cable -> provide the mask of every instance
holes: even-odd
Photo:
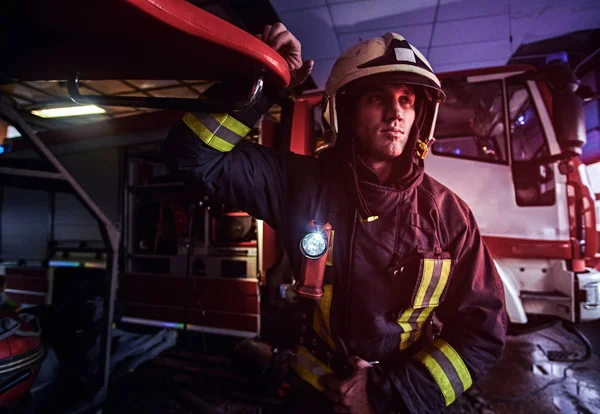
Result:
[[[542,337],[558,345],[561,349],[561,350],[566,351],[566,347],[560,342],[557,340],[556,339],[544,334],[536,333],[535,335]],[[537,346],[541,348],[539,345]]]
[[[548,328],[552,328],[557,326],[560,322],[561,321],[553,321],[545,323],[544,323],[540,325],[534,326],[528,329],[525,329],[521,331],[515,333],[511,333],[510,336],[520,336],[529,334],[537,332]]]
[[[597,54],[600,50],[600,48],[597,49],[584,59],[573,69],[573,73],[576,74],[580,68]]]
[[[543,386],[525,394],[509,398],[495,400],[488,402],[489,406],[494,405],[519,401],[536,395],[544,391],[550,387],[564,382],[568,377],[568,372],[572,370],[574,365],[586,361],[591,357],[593,350],[592,344],[586,336],[577,328],[573,325],[570,324],[566,326],[563,325],[566,330],[571,332],[577,336],[582,341],[585,348],[585,355],[580,359],[568,361],[572,362],[564,369],[562,377],[550,381]],[[537,334],[548,339],[550,339],[550,337],[541,334]],[[553,342],[558,343],[558,341],[552,338]],[[565,348],[561,343],[561,348]],[[542,348],[542,352],[547,355],[543,350]]]

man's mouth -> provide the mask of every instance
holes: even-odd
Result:
[[[404,132],[402,129],[392,128],[385,128],[387,129],[382,129],[381,132],[395,135],[404,134]]]

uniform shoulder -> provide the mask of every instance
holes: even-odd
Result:
[[[432,207],[437,211],[441,220],[444,224],[448,237],[451,239],[468,229],[475,223],[474,217],[468,204],[455,193],[447,187],[427,174],[424,174],[422,183],[417,187],[419,192],[432,203]]]

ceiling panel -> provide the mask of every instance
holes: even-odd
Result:
[[[115,80],[101,80],[97,81],[84,81],[85,85],[100,92],[104,94],[113,94],[120,93],[131,92],[135,89],[127,85],[122,82]]]
[[[89,89],[84,85],[80,87],[79,91],[81,95],[100,95],[100,93],[95,90]]]
[[[380,36],[387,31],[395,32],[403,36],[413,45],[420,49],[426,49],[429,43],[432,29],[432,24],[427,24],[425,25],[390,28],[386,30],[364,31],[341,34],[338,35],[343,51],[361,40],[363,40]]]
[[[509,0],[496,0],[492,2],[488,2],[479,0],[441,0],[438,12],[438,21],[444,21],[487,16],[503,14],[508,14]]]
[[[313,79],[316,84],[318,89],[324,89],[326,81],[336,59],[325,59],[321,60],[316,60],[313,68],[312,75]]]
[[[328,4],[332,4],[347,3],[359,1],[364,1],[362,0],[326,0]],[[368,0],[370,1],[372,0]]]
[[[510,33],[513,39],[513,43],[512,52],[516,51],[521,43],[523,43],[523,40],[527,34],[531,29],[536,20],[534,17],[527,15],[519,15],[519,17],[511,16],[511,22]]]
[[[470,62],[454,63],[455,64],[448,63],[434,67],[435,72],[438,73],[448,72],[460,70],[472,69],[489,67],[498,66],[502,66],[507,62],[503,59],[496,59],[494,60],[475,60]]]
[[[501,40],[439,47],[432,47],[429,52],[429,60],[435,70],[440,70],[436,68],[442,65],[477,61],[481,60],[485,61],[496,60],[502,60],[504,64],[510,58],[510,44],[508,39]]]
[[[152,96],[159,97],[170,97],[193,98],[197,98],[201,95],[191,88],[186,86],[181,86],[181,87],[165,89],[157,90],[150,92]]]
[[[317,60],[322,59],[334,58],[340,55],[340,48],[336,34],[332,24],[329,12],[327,7],[319,7],[299,11],[282,13],[279,14],[282,21],[286,26],[302,43],[303,57]]]
[[[149,97],[151,94],[149,92],[145,92],[140,90],[141,91],[136,91],[119,94],[119,96],[129,97],[133,96],[134,97]]]
[[[33,102],[43,102],[56,101],[58,97],[49,94],[37,89],[33,89],[24,84],[14,83],[16,84],[0,85],[0,92],[3,92],[9,95],[14,95],[22,99],[27,100]]]
[[[70,98],[66,86],[65,82],[48,82],[33,81],[29,82],[23,82],[23,84],[35,89],[43,92],[60,99],[65,99],[70,100]]]
[[[581,7],[598,7],[598,0],[548,0],[548,7],[556,7],[567,6],[574,7],[572,6]]]
[[[32,104],[32,102],[28,100],[24,100],[14,95],[10,96],[11,95],[8,95],[11,100],[18,106],[26,107]]]
[[[523,38],[523,42],[528,43],[565,34],[576,31],[593,29],[600,26],[600,1],[593,7],[588,5],[551,8],[544,10],[543,14],[538,18]]]
[[[270,0],[271,4],[275,10],[279,13],[310,8],[324,6],[327,4],[325,0]]]
[[[137,87],[142,89],[155,88],[159,88],[173,86],[179,86],[178,82],[174,80],[128,80],[127,82]]]
[[[507,15],[467,19],[445,22],[438,22],[435,27],[432,46],[452,45],[457,44],[505,39],[509,40],[509,20]]]
[[[540,14],[544,8],[548,7],[549,3],[549,0],[510,0],[511,15],[515,17],[520,17],[524,16],[535,17]]]
[[[392,0],[366,0],[346,3],[331,5],[332,14],[335,25],[338,32],[365,31],[371,31],[373,30],[384,31],[388,28],[411,25],[415,25],[433,22],[437,0],[406,0],[402,1]]]

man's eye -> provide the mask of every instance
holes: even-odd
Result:
[[[375,102],[378,102],[382,100],[382,99],[381,95],[371,95],[368,97],[369,101]]]
[[[410,98],[412,97],[404,96],[399,99],[401,100],[399,100],[402,105],[409,105],[409,106],[413,104],[413,100]]]

